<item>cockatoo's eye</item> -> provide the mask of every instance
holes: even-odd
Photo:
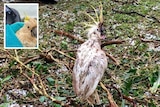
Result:
[[[99,31],[99,29],[96,30]]]

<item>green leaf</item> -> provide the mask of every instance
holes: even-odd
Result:
[[[68,43],[67,42],[63,40],[61,43],[61,48],[66,49],[68,49]]]
[[[47,98],[45,96],[41,96],[39,99],[39,100],[42,104]]]
[[[151,74],[148,76],[148,80],[149,79],[151,85],[153,85],[156,81],[158,78],[158,72],[156,72]]]
[[[53,104],[54,107],[63,107],[59,104]]]
[[[5,77],[2,81],[1,83],[3,83],[9,80],[9,78],[10,80],[12,76],[8,75],[10,76]]]
[[[154,103],[154,101],[152,99],[151,101],[148,105],[148,107],[157,107]]]
[[[0,74],[2,72],[3,68],[1,68],[0,70]]]
[[[9,67],[10,68],[16,64],[17,62],[14,60],[10,62]]]
[[[0,107],[9,107],[9,104],[11,103],[2,103],[1,105],[0,103]]]
[[[155,93],[160,85],[160,73],[159,71],[159,76],[156,82],[154,82],[153,87],[150,88],[151,92],[154,93]]]
[[[55,84],[55,80],[51,77],[48,77],[47,80],[50,86],[53,86]]]
[[[122,99],[121,107],[125,107],[125,101],[126,100]]]
[[[124,86],[123,90],[125,95],[128,95],[130,90],[131,90],[131,89],[133,82],[131,78],[127,79],[124,85]]]
[[[57,99],[59,101],[67,100],[66,99],[66,97],[62,97],[58,96],[54,98]]]
[[[70,23],[66,23],[65,28],[66,31],[71,32],[73,31],[74,26],[74,22],[68,22]]]
[[[137,70],[137,69],[132,68],[127,72],[130,73],[135,74]]]

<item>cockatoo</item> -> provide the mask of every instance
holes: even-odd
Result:
[[[24,47],[36,47],[37,43],[37,22],[35,18],[32,18],[28,16],[27,15],[24,19],[24,25],[21,29],[16,32],[16,35],[19,40],[20,40]]]
[[[89,102],[91,104],[100,104],[100,100],[98,94],[96,90],[96,88],[102,77],[107,67],[108,63],[108,61],[105,53],[101,48],[101,40],[104,39],[104,29],[103,24],[102,3],[100,6],[100,17],[93,6],[93,8],[95,11],[97,17],[97,21],[91,16],[90,15],[86,13],[94,22],[94,24],[93,25],[87,24],[89,26],[88,33],[88,40],[82,44],[81,45],[78,49],[75,62],[73,69],[73,88],[76,94],[80,99],[84,101],[85,100]]]

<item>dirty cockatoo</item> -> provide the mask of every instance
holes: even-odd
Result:
[[[37,43],[37,22],[35,18],[32,18],[28,16],[25,16],[24,21],[24,25],[21,29],[16,32],[16,35],[17,37],[21,42],[24,47],[36,47]]]
[[[94,22],[94,24],[85,23],[89,28],[87,31],[88,35],[88,40],[85,42],[78,48],[75,62],[73,70],[73,87],[76,94],[82,101],[88,101],[91,105],[96,104],[100,104],[100,101],[99,96],[96,90],[96,88],[102,77],[107,67],[108,63],[107,58],[105,53],[101,48],[101,40],[105,38],[104,31],[103,21],[102,4],[99,6],[100,10],[100,14],[99,16],[94,7],[93,6],[93,10],[94,8],[97,19],[96,21],[92,16],[87,13],[86,13]]]

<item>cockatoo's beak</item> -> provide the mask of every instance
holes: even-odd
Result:
[[[106,37],[105,32],[105,28],[103,24],[104,23],[99,23],[99,28],[101,35],[101,39],[105,39]]]
[[[37,27],[34,27],[31,31],[31,35],[35,37],[37,37]]]

